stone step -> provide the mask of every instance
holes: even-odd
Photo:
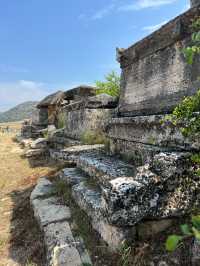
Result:
[[[77,167],[81,169],[90,176],[94,178],[97,182],[97,183],[107,185],[110,180],[121,177],[131,177],[135,176],[136,172],[136,168],[132,165],[126,163],[121,160],[117,159],[119,158],[109,156],[102,152],[97,152],[93,152],[80,155],[77,162]]]
[[[123,228],[111,225],[108,220],[105,213],[104,204],[104,200],[98,185],[94,184],[91,184],[91,177],[86,176],[83,172],[82,174],[79,169],[73,168],[67,168],[62,170],[60,175],[60,179],[65,181],[68,185],[72,186],[71,188],[72,192],[72,196],[77,205],[85,212],[90,219],[93,229],[98,232],[101,238],[107,243],[111,250],[116,250],[121,245],[122,241],[129,239],[129,238],[133,240],[135,236],[135,227],[128,227],[124,226]]]
[[[100,144],[95,144],[97,145],[77,145],[69,147],[62,149],[57,150],[53,149],[50,149],[50,157],[55,160],[58,161],[68,161],[76,163],[78,158],[81,154],[88,153],[89,153],[95,150],[97,152],[99,152],[103,150],[104,149],[104,145]]]
[[[150,171],[148,165],[136,169],[135,167],[116,158],[108,156],[103,153],[94,153],[80,155],[76,165],[94,180],[101,188],[101,196],[103,200],[104,212],[110,224],[118,226],[132,226],[148,216],[157,206],[157,183],[160,181],[157,175]]]
[[[60,199],[54,195],[55,191],[53,183],[45,178],[41,178],[32,193],[30,198],[31,206],[33,207],[34,215],[39,224],[41,229],[44,234],[44,240],[46,248],[46,253],[47,258],[46,265],[49,266],[81,266],[88,263],[92,265],[88,253],[85,249],[84,244],[81,239],[74,238],[72,231],[70,227],[71,219],[71,212],[69,208],[61,203]]]
[[[77,197],[81,198],[79,205],[84,204],[85,199],[87,202],[87,206],[91,206],[90,198],[87,193],[88,185],[85,188],[85,182],[93,185],[94,192],[91,196],[98,196],[101,201],[101,208],[97,208],[101,214],[105,217],[110,225],[114,225],[120,227],[133,226],[145,219],[157,219],[180,216],[189,211],[191,206],[191,202],[195,202],[194,200],[197,194],[199,185],[199,179],[187,174],[186,168],[189,168],[188,159],[191,156],[187,153],[163,153],[156,155],[151,165],[144,165],[136,169],[132,166],[125,163],[113,157],[106,156],[105,154],[92,152],[93,153],[80,155],[76,165],[89,177],[84,181],[78,174],[76,182],[73,184],[77,184],[81,194],[77,193]],[[74,175],[72,179],[68,173],[69,180],[75,180]],[[85,212],[89,212],[88,208]],[[98,188],[98,193],[95,189]]]

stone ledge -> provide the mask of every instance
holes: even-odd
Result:
[[[84,251],[85,248],[83,243],[79,240],[77,244],[72,234],[71,227],[70,229],[69,221],[71,218],[71,213],[69,207],[59,204],[59,198],[51,196],[53,185],[47,178],[41,178],[32,193],[30,198],[31,204],[33,208],[35,217],[39,224],[44,234],[44,238],[47,254],[46,266],[81,266],[85,263],[91,263],[88,253]],[[81,250],[81,254],[79,253],[79,249]]]
[[[108,134],[111,139],[124,140],[126,141],[156,146],[173,150],[200,150],[200,144],[199,139],[195,141],[189,138],[185,138],[182,134],[180,130],[183,125],[181,124],[175,126],[170,122],[164,122],[167,116],[163,115],[152,115],[148,116],[124,117],[111,119],[109,125],[108,130]]]
[[[147,37],[145,38],[121,52],[118,58],[119,58],[122,67],[125,67],[130,64],[135,60],[138,60],[147,56],[155,53],[159,50],[163,49],[171,45],[177,41],[183,39],[192,33],[190,28],[191,20],[195,18],[200,16],[200,9],[199,7],[193,8],[169,22],[160,29],[156,31]]]

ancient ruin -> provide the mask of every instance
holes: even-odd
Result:
[[[199,1],[191,1],[192,6],[190,10],[166,24],[160,29],[127,49],[118,50],[117,57],[120,63],[122,71],[121,88],[119,100],[106,94],[96,95],[96,88],[83,86],[49,96],[38,104],[40,125],[45,127],[38,129],[38,134],[46,132],[46,137],[31,142],[26,153],[27,157],[38,156],[36,151],[40,150],[45,151],[45,156],[54,160],[67,163],[72,165],[61,170],[58,177],[70,190],[70,195],[77,206],[86,213],[93,228],[107,244],[110,250],[117,250],[126,239],[132,244],[138,237],[145,238],[148,234],[161,232],[170,226],[175,218],[189,214],[192,208],[199,207],[200,183],[200,176],[194,176],[192,171],[191,154],[200,150],[200,141],[184,137],[180,130],[181,125],[174,125],[170,122],[164,123],[166,114],[171,113],[176,105],[186,96],[193,95],[200,87],[199,75],[200,69],[199,59],[195,61],[193,65],[188,65],[180,49],[190,43],[192,31],[190,24],[191,20],[200,16]],[[46,196],[52,188],[52,183],[44,178],[38,184],[31,196],[31,202],[37,219],[44,233],[47,247],[47,258],[49,265],[81,265],[81,258],[77,251],[69,225],[70,215],[70,206],[62,206],[60,210],[56,205],[57,199]],[[57,236],[55,231],[62,232],[63,226],[67,226],[66,239]],[[85,133],[91,141],[92,136],[96,135],[96,143],[85,143]],[[153,228],[151,233],[144,229],[147,224],[147,228]],[[97,141],[99,134],[102,139]],[[27,136],[33,138],[32,134]],[[25,133],[21,134],[26,137]]]

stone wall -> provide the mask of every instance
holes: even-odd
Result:
[[[175,106],[177,106],[185,96],[192,95],[200,88],[199,74],[200,72],[200,58],[195,58],[194,63],[189,65],[183,55],[182,48],[190,44],[192,31],[191,22],[200,15],[200,7],[195,7],[174,19],[152,34],[125,50],[118,50],[118,58],[122,70],[121,91],[118,108],[118,112],[116,116],[109,121],[108,134],[111,144],[111,153],[115,153],[124,155],[129,158],[137,164],[143,164],[151,161],[154,155],[161,151],[165,151],[169,152],[176,151],[188,151],[199,150],[199,139],[193,140],[184,137],[181,132],[182,124],[174,126],[172,123],[168,122],[163,123],[166,119],[165,115],[172,112]]]
[[[187,12],[171,21],[164,26],[159,30],[132,46],[122,52],[118,56],[122,70],[122,75],[121,92],[119,106],[119,114],[122,116],[129,116],[170,113],[175,106],[182,100],[184,96],[194,94],[196,90],[200,87],[199,74],[200,70],[199,57],[192,66],[187,64],[182,52],[182,48],[190,44],[192,30],[190,26],[191,24],[191,20],[200,15],[200,7],[191,9]]]
[[[65,132],[65,136],[71,138],[78,140],[82,138],[83,134],[90,132],[99,132],[97,133],[105,132],[108,122],[113,115],[114,109],[117,105],[116,99],[113,97],[104,94],[77,101],[63,107],[62,111],[62,115],[64,118]]]
[[[200,1],[198,0],[190,0],[191,4],[191,7],[194,7],[200,5]]]
[[[76,139],[81,139],[82,135],[85,133],[93,131],[94,132],[99,131],[97,132],[102,132],[104,131],[107,124],[108,119],[111,117],[112,111],[109,109],[79,109],[81,110],[77,110],[64,113],[65,119],[65,135],[71,138]]]

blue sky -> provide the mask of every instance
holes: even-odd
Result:
[[[0,111],[3,111],[20,103],[29,100],[38,100],[50,93],[59,89],[66,90],[79,84],[91,84],[96,80],[102,80],[105,74],[112,70],[119,71],[119,67],[115,59],[115,51],[116,47],[121,47],[126,48],[145,36],[172,18],[183,12],[189,8],[189,0],[72,0],[0,0]]]

